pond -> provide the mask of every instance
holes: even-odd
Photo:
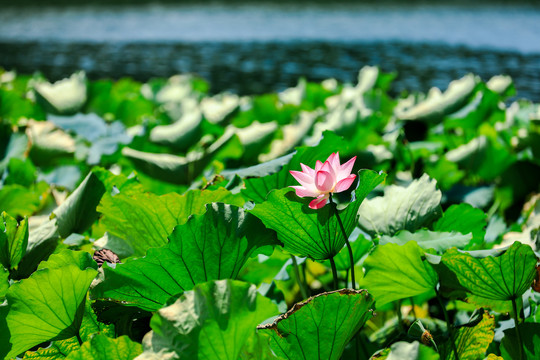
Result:
[[[0,13],[0,66],[22,72],[41,71],[52,79],[58,79],[83,68],[91,78],[130,76],[145,81],[152,77],[162,77],[185,72],[197,73],[211,83],[213,92],[228,90],[243,94],[277,91],[295,84],[301,75],[316,82],[331,77],[354,83],[359,69],[365,65],[379,65],[383,70],[399,72],[393,90],[398,93],[404,89],[426,91],[433,85],[445,89],[449,82],[471,72],[479,74],[484,80],[501,73],[513,76],[520,97],[540,102],[540,7],[496,5],[471,6],[431,5],[387,5],[381,6],[349,4],[336,5],[314,4],[229,4],[212,3],[205,5],[162,5],[152,4],[117,6],[96,5],[57,7],[4,7]]]

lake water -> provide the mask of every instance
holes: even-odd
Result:
[[[448,82],[472,71],[485,79],[502,72],[513,77],[520,96],[540,102],[540,7],[524,6],[419,6],[317,5],[262,5],[242,4],[226,5],[215,3],[207,5],[158,5],[50,7],[4,7],[0,12],[0,66],[24,72],[41,71],[53,79],[61,78],[78,69],[85,69],[91,78],[130,76],[140,80],[183,72],[195,72],[210,81],[214,92],[228,90],[244,94],[273,91],[294,85],[300,75],[316,82],[332,76],[342,81],[354,82],[358,71],[363,65],[379,65],[384,71],[398,71],[398,78],[393,89],[396,93],[404,89],[427,91],[432,85],[445,89]]]

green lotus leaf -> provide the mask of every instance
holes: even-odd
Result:
[[[3,182],[4,185],[16,184],[21,185],[28,188],[29,187],[36,182],[37,177],[37,173],[36,168],[32,162],[29,159],[23,160],[13,157],[9,159],[7,166],[7,175]]]
[[[361,284],[364,287],[372,294],[377,303],[378,307],[390,302],[426,293],[434,290],[438,282],[438,278],[437,274],[431,265],[425,260],[423,251],[413,240],[403,245],[399,245],[391,243],[377,246],[373,252],[367,257],[363,264],[366,272]]]
[[[455,232],[447,232],[431,231],[423,229],[412,233],[406,230],[399,231],[398,233],[393,236],[384,235],[380,237],[379,244],[382,245],[389,243],[393,243],[403,245],[410,241],[415,241],[423,250],[433,249],[440,253],[451,247],[463,248],[469,244],[472,238],[472,234],[463,234]]]
[[[272,191],[265,202],[256,205],[250,212],[260,218],[267,227],[276,231],[280,240],[287,251],[302,257],[309,257],[315,260],[324,260],[334,256],[344,247],[345,241],[332,207],[328,205],[320,209],[310,209],[307,204],[313,199],[298,197],[291,188],[287,188]],[[351,235],[356,223],[358,209],[366,196],[379,184],[384,180],[386,175],[369,170],[361,170],[358,174],[359,184],[354,193],[356,198],[344,209],[339,211],[347,236]]]
[[[265,320],[277,314],[277,308],[270,300],[258,294],[255,286],[242,282],[230,280],[221,280],[197,285],[192,290],[187,292],[169,306],[164,307],[154,314],[150,324],[153,330],[143,338],[144,353],[137,360],[155,359],[158,354],[162,356],[166,354],[172,358],[199,359],[237,359],[251,339],[256,336],[256,326]]]
[[[31,216],[40,208],[42,198],[49,189],[49,185],[44,182],[41,182],[28,188],[27,188],[17,184],[6,185],[0,188],[0,210],[6,212],[15,217]]]
[[[485,230],[487,223],[487,216],[482,210],[474,207],[466,203],[456,204],[451,206],[444,212],[442,217],[435,222],[433,228],[435,231],[448,232],[458,232],[462,234],[472,234],[472,240],[471,244],[479,244],[483,242],[486,231]],[[447,248],[455,246],[450,244]]]
[[[96,270],[91,267],[82,269],[78,264],[67,262],[73,258],[64,253],[52,255],[51,258],[58,257],[66,261],[65,266],[42,269],[35,272],[28,278],[11,285],[6,295],[10,307],[6,319],[11,336],[11,349],[8,356],[15,356],[45,341],[66,339],[78,335],[84,311],[84,304],[88,288],[97,274]],[[52,259],[51,262],[56,264],[62,261]]]
[[[493,340],[495,332],[494,333],[495,323],[494,316],[485,312],[479,322],[473,326],[463,326],[458,329],[457,333],[454,337],[459,360],[460,359],[483,359],[489,346]],[[456,358],[452,345],[448,342],[441,347],[441,357],[447,360],[452,360]]]
[[[436,181],[431,179],[425,174],[419,179],[415,180],[406,187],[402,187],[394,185],[389,186],[384,189],[384,196],[372,198],[365,201],[360,208],[359,213],[359,223],[361,228],[372,235],[387,235],[391,236],[401,230],[407,230],[412,232],[426,225],[431,221],[439,216],[441,212],[440,205],[442,194],[436,187]]]
[[[67,355],[81,348],[78,340],[74,337],[64,340],[54,341],[46,347],[40,347],[34,351],[27,351],[22,359],[26,360],[61,360],[65,359]]]
[[[0,301],[4,302],[3,301],[7,292],[9,288],[9,273],[5,268],[0,266]]]
[[[267,230],[256,217],[235,206],[218,203],[207,205],[207,211],[201,215],[193,215],[185,224],[177,226],[169,237],[169,243],[163,247],[150,249],[145,257],[128,261],[124,264],[116,264],[115,268],[104,267],[104,280],[92,290],[92,298],[113,300],[137,306],[145,310],[154,311],[158,309],[172,296],[191,289],[197,284],[212,280],[225,279],[236,279],[240,270],[250,256],[264,251],[265,246],[275,244],[275,234]]]
[[[100,334],[97,334],[88,341],[82,344],[79,350],[71,352],[66,358],[66,360],[132,360],[138,355],[142,353],[142,348],[141,344],[135,342],[125,335],[114,339]]]
[[[364,290],[343,289],[316,295],[303,302],[295,304],[291,310],[276,319],[273,323],[257,327],[261,333],[269,337],[270,345],[276,355],[289,359],[340,359],[345,347],[366,321],[372,317],[373,298]]]
[[[16,269],[19,263],[26,251],[29,236],[28,227],[28,221],[26,217],[18,224],[16,220],[4,212],[0,216],[0,263],[7,269]]]
[[[204,213],[206,204],[213,202],[224,202],[239,206],[243,205],[244,201],[241,197],[232,194],[224,188],[220,188],[214,191],[206,190],[192,190],[183,195],[172,193],[159,196],[151,193],[136,192],[127,194],[120,193],[113,196],[111,195],[104,196],[97,209],[103,215],[101,221],[106,230],[110,233],[125,240],[132,248],[135,255],[142,256],[151,247],[159,247],[167,244],[167,237],[173,230],[176,225],[185,223],[190,215]]]
[[[467,291],[467,300],[480,306],[487,307],[499,312],[510,312],[512,308],[511,301],[520,298],[526,290],[530,288],[536,275],[536,268],[537,258],[530,246],[516,242],[500,256],[486,256],[477,258],[467,253],[460,252],[456,249],[449,249],[442,257],[442,262],[456,275],[459,282]]]

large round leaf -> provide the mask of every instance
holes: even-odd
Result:
[[[455,273],[459,282],[466,289],[468,300],[480,306],[488,307],[499,312],[508,312],[512,310],[511,300],[515,300],[521,297],[526,290],[530,288],[536,275],[536,268],[537,258],[530,246],[515,242],[505,253],[497,257],[491,256],[476,258],[470,254],[461,252],[456,249],[450,249],[442,257],[442,263]]]
[[[294,305],[292,309],[278,318],[271,324],[259,326],[260,332],[270,337],[270,346],[277,355],[287,359],[340,359],[346,345],[372,315],[373,298],[365,290],[359,290],[343,289],[336,291],[320,294],[300,303]]]
[[[333,212],[332,206],[328,205],[320,209],[315,210],[307,207],[312,198],[299,198],[290,187],[271,192],[265,202],[256,205],[250,212],[260,218],[267,227],[276,231],[280,240],[288,251],[302,257],[309,257],[316,260],[324,260],[332,257],[340,251],[345,243],[345,239],[339,226],[337,218]],[[361,170],[358,175],[359,184],[354,193],[356,198],[343,210],[339,212],[348,237],[355,227],[359,207],[366,196],[379,184],[384,180],[385,175],[371,170]]]
[[[434,290],[438,282],[438,278],[437,274],[433,268],[423,257],[423,251],[413,240],[401,246],[391,243],[384,245],[380,245],[368,256],[364,262],[366,273],[362,281],[362,286],[366,287],[374,297],[379,307],[392,301],[422,294]]]
[[[220,188],[214,191],[208,190],[192,190],[183,195],[171,193],[160,196],[150,193],[137,192],[128,194],[120,193],[116,195],[105,195],[96,209],[103,214],[102,222],[108,232],[126,241],[133,250],[135,255],[143,256],[149,247],[157,247],[165,245],[167,241],[167,237],[172,231],[176,225],[185,223],[190,215],[204,213],[205,205],[212,202],[224,202],[240,206],[244,203],[243,199],[239,196],[234,195],[224,188]]]
[[[421,178],[413,181],[406,187],[392,185],[385,188],[384,192],[384,196],[366,200],[359,209],[359,226],[372,235],[392,235],[401,230],[416,231],[440,215],[440,203],[442,195],[441,191],[436,189],[436,181],[424,174]]]
[[[10,307],[6,320],[11,336],[11,350],[7,357],[15,356],[24,351],[45,341],[66,339],[77,335],[81,324],[87,291],[97,272],[93,267],[84,268],[79,265],[86,264],[96,265],[84,260],[77,260],[77,264],[70,263],[76,258],[67,250],[58,254],[52,255],[49,261],[52,267],[38,270],[28,278],[12,285],[6,295]],[[88,253],[80,253],[84,256],[89,257]],[[59,266],[62,262],[65,266]]]
[[[92,289],[92,296],[95,298],[126,302],[146,310],[154,311],[158,309],[172,296],[191,289],[197,284],[212,280],[235,278],[249,257],[265,246],[275,244],[275,234],[264,228],[259,219],[235,206],[219,203],[208,204],[205,214],[192,216],[186,224],[177,226],[169,237],[169,244],[159,248],[150,249],[145,257],[128,261],[124,264],[117,264],[114,269],[104,265],[105,280]]]
[[[221,280],[197,285],[192,291],[188,291],[171,305],[163,308],[156,313],[151,321],[152,332],[148,333],[143,339],[144,353],[136,359],[155,359],[158,354],[168,354],[171,358],[220,360],[221,359],[238,359],[245,345],[256,336],[256,326],[266,319],[278,314],[276,305],[272,304],[271,300],[258,294],[254,285],[232,280]]]

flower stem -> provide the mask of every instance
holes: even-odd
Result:
[[[459,356],[458,353],[454,339],[454,335],[453,328],[450,322],[448,314],[446,308],[438,291],[435,289],[436,296],[441,307],[445,320],[447,324],[447,329],[449,334],[450,340],[454,354],[454,356],[455,360],[459,360]]]
[[[307,299],[308,298],[306,288],[305,290],[304,284],[301,278],[298,264],[294,255],[291,255],[293,266],[294,271],[297,282],[303,299]]]
[[[338,212],[337,208],[337,204],[333,202],[331,193],[329,199],[329,200],[332,206],[332,208],[337,218],[338,222],[339,225],[346,243],[349,254],[350,267],[351,279],[351,288],[354,289],[356,285],[354,267],[354,260],[353,251],[351,246],[346,232]]]
[[[329,260],[331,265],[333,276],[333,286],[336,291],[338,288],[338,279],[336,266],[334,260],[332,256]]]
[[[521,335],[519,328],[519,320],[517,310],[516,298],[512,298],[512,304],[513,310],[512,314],[514,319],[516,332],[519,348],[519,359],[522,360],[524,359],[523,343]]]

